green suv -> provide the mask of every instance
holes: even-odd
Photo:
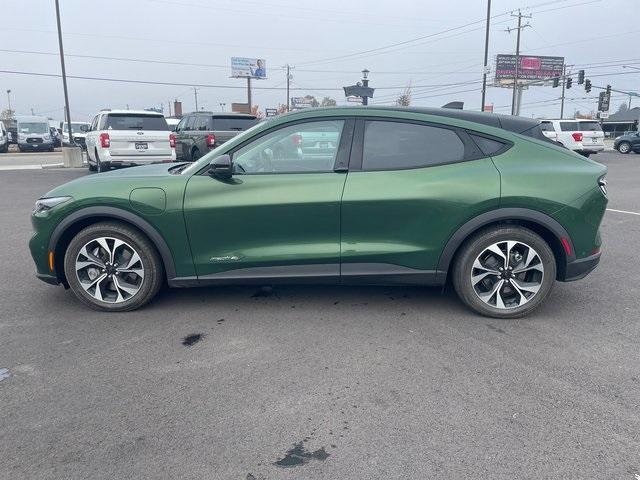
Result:
[[[597,266],[600,256],[599,226],[607,205],[605,167],[546,140],[537,121],[516,117],[442,109],[352,107],[303,110],[259,123],[192,164],[158,164],[82,177],[52,190],[37,201],[32,216],[35,232],[29,244],[40,280],[69,287],[87,306],[106,311],[129,311],[149,303],[165,281],[172,287],[232,284],[313,283],[453,285],[463,302],[480,314],[501,318],[519,317],[532,311],[548,296],[555,280],[568,281],[582,278]],[[304,147],[308,138],[315,139],[313,148]]]

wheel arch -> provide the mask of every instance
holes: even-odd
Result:
[[[534,210],[522,208],[502,208],[481,214],[465,223],[450,237],[441,254],[437,270],[447,274],[461,248],[470,236],[483,229],[501,225],[518,225],[530,229],[542,237],[552,249],[557,264],[557,278],[563,278],[565,274],[567,263],[575,259],[574,247],[570,236],[564,227],[557,221],[544,213]],[[567,254],[563,245],[563,241],[567,241],[571,253]]]
[[[161,257],[168,280],[176,276],[174,260],[170,250],[165,240],[154,227],[141,217],[123,209],[104,206],[106,207],[89,207],[81,209],[64,218],[54,229],[49,242],[49,251],[54,252],[54,266],[57,278],[66,286],[66,281],[64,271],[64,253],[72,238],[80,231],[90,225],[103,221],[115,220],[138,230],[148,238],[155,247]]]

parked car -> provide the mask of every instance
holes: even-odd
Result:
[[[61,122],[62,140],[62,144],[65,146],[70,146],[74,145],[79,146],[86,151],[86,135],[90,128],[90,123],[86,122],[75,122],[71,121],[71,128],[74,142],[70,141],[68,124],[65,122]]]
[[[175,134],[171,133],[163,115],[152,111],[116,110],[103,110],[94,117],[86,136],[87,158],[89,170],[102,172],[112,167],[130,166],[162,162],[174,162],[176,158],[175,151]]]
[[[37,201],[31,217],[35,232],[29,244],[40,280],[68,286],[80,301],[97,310],[130,311],[149,303],[166,280],[171,287],[248,283],[269,284],[276,282],[307,283],[444,285],[449,279],[463,302],[476,312],[498,318],[514,318],[530,313],[547,298],[554,282],[581,279],[598,266],[602,238],[598,230],[608,202],[604,166],[551,143],[541,133],[538,120],[448,109],[360,107],[303,110],[279,116],[244,132],[193,164],[147,166],[81,178],[56,188]],[[272,147],[302,134],[311,138],[331,131],[338,136],[337,145],[309,153],[298,149],[277,159]]]
[[[572,119],[564,120],[552,119],[541,121],[545,124],[543,127],[543,131],[548,138],[551,138],[551,128],[557,135],[556,141],[567,148],[587,157],[592,154],[604,151],[604,134],[600,124],[597,120],[579,119]]]
[[[9,133],[5,127],[4,123],[0,120],[0,153],[5,153],[8,151],[9,141]]]
[[[180,119],[176,118],[165,118],[166,121],[170,130],[174,132],[177,126],[180,122]]]
[[[217,113],[200,111],[191,113],[185,115],[175,129],[176,133],[176,155],[179,160],[188,161],[194,161],[211,150],[223,144],[240,133],[258,123],[258,119],[253,115],[237,113]]]
[[[17,142],[19,151],[43,151],[41,150],[53,151],[54,147],[53,140],[49,128],[49,123],[48,118],[36,116],[17,116]]]
[[[56,127],[50,125],[49,129],[51,137],[52,137],[53,143],[54,148],[60,147],[62,144],[61,134],[60,133]]]
[[[550,121],[542,120],[540,124],[541,129],[544,136],[553,141],[558,143],[558,134],[555,130],[553,123]]]
[[[626,154],[632,151],[636,153],[640,153],[640,132],[633,131],[631,132],[627,132],[623,135],[615,138],[614,143],[614,148],[621,153]]]

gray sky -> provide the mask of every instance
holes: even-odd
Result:
[[[219,110],[219,103],[246,102],[245,80],[230,79],[230,56],[265,57],[269,79],[254,82],[253,102],[263,109],[285,103],[285,74],[281,67],[287,63],[293,65],[292,95],[332,96],[341,104],[346,104],[341,87],[358,81],[363,68],[370,69],[371,86],[376,87],[374,102],[392,102],[410,82],[413,86],[413,106],[440,106],[452,100],[465,100],[465,108],[480,109],[480,83],[482,72],[486,0],[361,0],[343,1],[279,0],[112,0],[103,3],[92,0],[60,0],[66,54],[201,64],[208,66],[181,65],[67,57],[67,74],[72,75],[176,83],[185,85],[148,85],[69,79],[71,111],[75,120],[88,120],[101,108],[141,108],[164,105],[166,113],[167,100],[182,99],[184,111],[194,110],[193,84],[226,85],[239,88],[200,87],[199,104],[209,110]],[[640,67],[640,27],[622,19],[640,18],[640,0],[493,0],[490,46],[490,64],[495,54],[515,52],[515,34],[503,31],[517,23],[506,11],[526,7],[532,27],[522,30],[521,53],[564,56],[567,63],[586,70],[594,85],[610,84],[617,89],[640,91],[640,72],[621,65]],[[54,0],[1,1],[2,26],[0,30],[0,49],[58,53]],[[0,110],[7,107],[6,89],[11,89],[12,107],[22,115],[34,111],[60,120],[63,114],[62,79],[0,73]],[[6,70],[60,74],[58,56],[0,51],[0,70]],[[534,87],[524,93],[522,116],[558,116],[560,88],[548,87]],[[577,84],[567,92],[566,112],[595,110],[598,89],[588,94]],[[510,111],[511,92],[507,89],[489,88],[486,99],[502,114]],[[629,97],[612,97],[612,111]],[[379,48],[421,37],[428,38],[385,49]],[[440,32],[471,24],[442,34]],[[640,107],[640,97],[633,102]]]

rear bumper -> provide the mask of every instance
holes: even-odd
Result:
[[[600,261],[601,253],[597,253],[588,257],[577,259],[567,263],[563,278],[559,278],[560,281],[568,282],[571,281],[579,280],[585,277],[597,267]]]
[[[583,144],[580,148],[576,149],[577,152],[584,153],[597,153],[602,152],[606,149],[604,145],[595,145]]]

